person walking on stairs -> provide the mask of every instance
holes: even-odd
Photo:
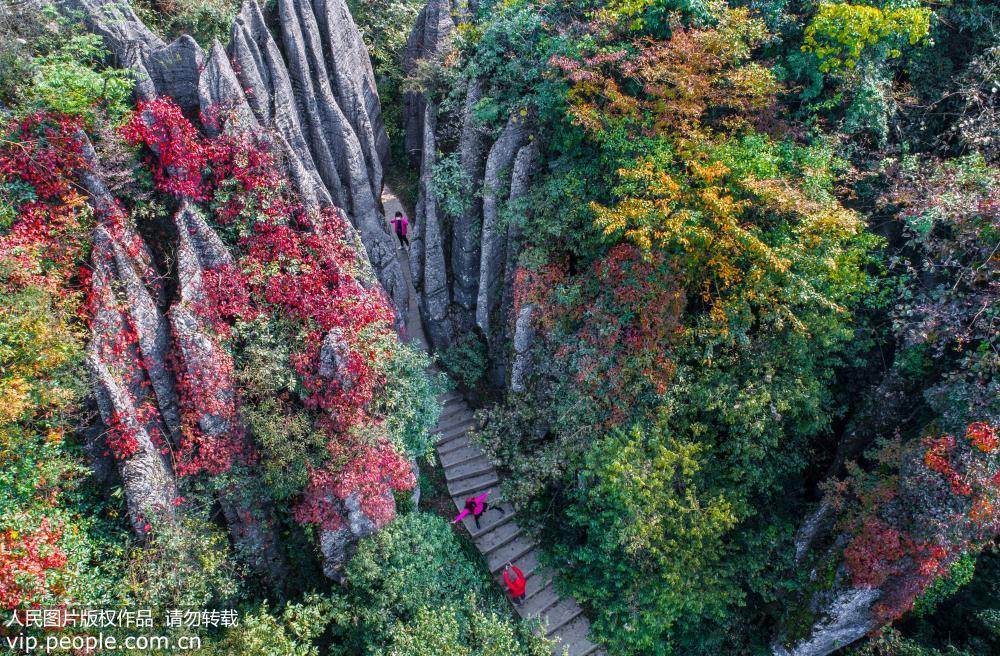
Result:
[[[396,211],[394,218],[390,220],[394,227],[395,233],[400,241],[400,249],[403,249],[404,245],[408,248],[409,244],[407,235],[408,221],[405,215],[401,211]]]
[[[524,600],[526,592],[526,579],[519,568],[508,561],[503,573],[503,577],[514,604],[520,606]],[[513,578],[509,575],[512,570]]]
[[[470,497],[466,499],[464,508],[453,521],[453,524],[460,521],[470,514],[473,516],[477,529],[481,529],[480,523],[480,519],[488,510],[493,509],[499,511],[503,516],[506,512],[502,507],[496,506],[492,506],[487,502],[487,498],[491,491],[489,490],[476,497]]]

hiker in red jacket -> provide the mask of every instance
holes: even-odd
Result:
[[[400,249],[402,249],[404,245],[408,248],[409,244],[407,236],[408,220],[402,212],[396,210],[394,218],[389,221],[393,224],[395,232],[400,242]]]
[[[489,490],[476,497],[470,497],[466,499],[464,509],[457,515],[451,524],[455,524],[471,514],[473,516],[477,529],[481,529],[480,519],[487,511],[491,509],[499,511],[501,515],[505,515],[506,510],[498,506],[492,506],[488,503],[487,498],[492,490]]]
[[[512,598],[513,603],[518,606],[523,602],[526,592],[526,579],[520,569],[508,561],[503,573],[504,580]],[[510,575],[511,570],[514,573],[513,580]]]

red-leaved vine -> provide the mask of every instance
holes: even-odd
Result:
[[[37,529],[24,534],[11,530],[0,533],[0,609],[11,610],[39,603],[53,586],[49,580],[50,574],[66,566],[67,560],[58,544],[62,534],[58,527],[52,526],[48,520],[43,519]]]
[[[145,144],[153,154],[151,165],[158,190],[180,197],[204,201],[212,211],[211,220],[229,240],[237,256],[236,264],[207,269],[202,277],[201,298],[192,303],[192,309],[223,345],[236,322],[269,317],[293,324],[291,366],[299,380],[303,408],[317,412],[317,425],[328,435],[329,460],[311,472],[310,482],[294,512],[299,521],[336,529],[343,520],[342,501],[355,494],[365,512],[380,525],[393,516],[392,491],[412,488],[415,482],[407,460],[387,438],[358,438],[362,428],[378,428],[381,420],[368,410],[374,395],[386,380],[380,366],[389,356],[388,346],[394,333],[392,309],[381,289],[360,283],[358,255],[348,240],[349,225],[337,209],[308,214],[291,189],[287,176],[265,139],[223,131],[217,138],[203,139],[169,98],[161,98],[141,105],[122,131],[132,144]],[[184,441],[176,456],[178,474],[223,473],[236,461],[251,459],[239,423],[239,393],[229,394],[212,381],[232,380],[232,358],[221,349],[218,356],[178,370],[178,391],[185,416]],[[336,374],[320,373],[323,339],[333,331],[342,338]],[[232,429],[207,437],[199,423],[207,415],[228,424]]]
[[[903,454],[898,476],[858,486],[861,510],[843,523],[850,539],[844,551],[844,564],[854,586],[880,588],[882,592],[875,610],[880,619],[891,622],[906,613],[925,589],[939,577],[946,576],[952,564],[964,553],[975,553],[1000,533],[1000,457],[996,427],[984,422],[968,424],[963,439],[949,435],[929,436]]]

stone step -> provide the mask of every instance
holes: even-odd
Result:
[[[436,442],[436,446],[440,449],[444,448],[445,453],[449,451],[454,447],[456,442],[460,443],[462,445],[467,445],[470,441],[466,431],[462,430],[457,430],[448,434],[440,436],[440,439]]]
[[[455,449],[444,454],[439,454],[439,459],[443,468],[455,466],[485,456],[482,450],[477,444],[467,444],[469,445]]]
[[[522,617],[541,619],[545,633],[557,641],[553,654],[561,654],[564,646],[571,656],[598,656],[599,646],[588,640],[589,623],[574,599],[561,599],[551,582],[551,574],[539,567],[535,544],[521,529],[515,520],[513,507],[508,504],[500,504],[506,512],[502,514],[492,507],[480,519],[480,529],[475,528],[474,517],[466,517],[463,521],[479,551],[485,555],[489,566],[502,588],[507,589],[501,575],[506,562],[514,562],[526,576],[526,599],[517,610]],[[467,432],[478,427],[476,418],[460,398],[450,399],[433,434],[438,436],[437,446],[448,489],[458,510],[463,510],[466,497],[477,496],[500,483],[495,469],[480,447],[468,439]]]
[[[492,463],[484,457],[483,457],[465,463],[453,466],[445,469],[445,478],[448,483],[463,480],[494,471]]]
[[[516,565],[521,568],[524,572],[527,579],[526,592],[526,601],[530,601],[535,595],[540,594],[549,587],[551,586],[552,580],[551,572],[538,567],[535,567],[530,573],[522,567],[521,562],[515,562]]]
[[[464,503],[464,498],[477,496],[481,493],[496,487],[499,482],[498,477],[494,469],[494,471],[467,479],[446,484],[450,495],[454,498],[462,498]]]
[[[570,656],[590,656],[600,648],[587,638],[590,627],[589,622],[581,614],[549,636],[557,641],[553,648],[553,653],[562,653],[565,647]]]
[[[521,535],[505,544],[500,548],[487,555],[488,564],[491,571],[495,574],[501,572],[505,565],[509,562],[515,561],[523,557],[530,552],[534,551],[536,547],[533,541],[526,536]],[[521,568],[524,573],[527,577],[527,571]]]
[[[448,403],[449,401],[458,400],[464,401],[464,396],[456,390],[451,390],[442,394],[437,397],[438,401],[442,403]]]
[[[485,555],[487,555],[506,544],[520,535],[521,531],[520,527],[514,522],[509,522],[504,524],[494,525],[492,529],[482,534],[474,540],[478,550]]]
[[[455,403],[450,403],[444,406],[439,416],[439,423],[447,418],[463,412],[472,413],[472,409],[464,402],[453,402]]]
[[[480,518],[480,524],[481,528],[477,529],[473,518],[467,517],[462,521],[468,531],[471,538],[474,540],[497,528],[502,525],[514,522],[516,512],[511,504],[501,503],[498,505],[506,511],[502,514],[498,511],[491,509]],[[456,499],[454,500],[459,511],[464,507],[464,499],[460,500]]]
[[[444,441],[436,446],[439,456],[447,455],[457,450],[474,444],[468,437],[466,434],[462,433]]]
[[[552,584],[545,586],[533,596],[526,596],[525,600],[520,606],[516,607],[517,611],[523,618],[530,619],[536,618],[560,601],[560,597]],[[528,591],[526,588],[526,595]]]
[[[445,442],[458,435],[463,434],[476,427],[476,421],[473,417],[465,421],[442,428],[437,428],[430,434],[438,436],[438,443]]]
[[[533,583],[537,586],[541,583],[547,584],[547,581],[551,578],[549,572],[541,568],[537,559],[537,551],[533,550],[512,561],[512,563],[520,568],[528,580],[526,591],[530,596],[537,587],[533,587]]]
[[[431,434],[441,434],[446,433],[457,427],[476,423],[476,417],[470,412],[458,413],[447,418],[439,420]]]
[[[559,630],[573,620],[582,615],[582,609],[573,598],[567,598],[560,601],[542,614],[541,618],[546,635],[555,637]]]

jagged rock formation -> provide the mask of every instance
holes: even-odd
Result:
[[[89,29],[102,36],[119,63],[135,72],[136,95],[141,101],[169,95],[191,119],[201,114],[206,134],[261,128],[271,133],[308,212],[339,206],[355,229],[348,237],[363,254],[359,275],[368,284],[380,283],[396,306],[401,324],[406,315],[408,290],[379,202],[388,147],[372,68],[365,47],[344,0],[278,0],[275,35],[256,0],[246,0],[234,21],[228,48],[215,41],[207,53],[189,36],[167,44],[144,25],[125,0],[62,0],[61,8],[82,15]],[[141,531],[150,512],[166,518],[174,513],[174,472],[162,451],[162,435],[179,444],[182,427],[174,375],[167,365],[170,350],[178,372],[202,380],[215,410],[198,414],[194,424],[207,437],[243,435],[232,376],[225,376],[227,356],[198,310],[205,272],[232,264],[232,255],[204,219],[185,200],[173,218],[177,241],[178,293],[166,318],[162,310],[168,305],[151,271],[152,258],[137,234],[122,234],[121,225],[97,227],[94,254],[95,321],[89,359],[103,421],[134,436],[139,449],[119,461],[134,526]],[[266,508],[251,505],[251,495],[235,486],[219,492],[219,502],[236,543],[265,578],[280,586],[286,569]],[[362,512],[356,499],[344,503],[345,527],[322,535],[324,570],[337,577],[356,540],[375,531],[375,523]],[[347,385],[341,337],[331,332],[325,340],[319,368]],[[97,175],[85,174],[94,207],[103,212],[118,209]],[[114,337],[126,333],[130,322],[136,324],[136,337],[123,350]]]
[[[775,656],[824,656],[863,637],[881,624],[872,608],[885,593],[885,589],[853,586],[841,564],[833,582],[816,590],[799,602],[808,610],[809,626],[785,627],[771,648]],[[850,417],[839,440],[836,454],[827,474],[831,479],[841,476],[845,463],[880,437],[889,438],[904,421],[918,397],[906,386],[904,378],[894,367],[888,371]],[[838,558],[844,547],[844,540],[834,532],[839,513],[828,500],[823,500],[799,527],[794,540],[796,565],[803,566]],[[905,486],[898,494],[906,494]],[[886,586],[894,584],[890,578]]]
[[[773,656],[824,656],[856,641],[875,629],[878,625],[871,612],[872,606],[880,595],[878,589],[866,588],[855,588],[847,586],[824,594],[817,594],[812,601],[812,611],[821,617],[811,628],[809,637],[789,647],[776,642],[772,647]]]
[[[123,484],[130,519],[135,530],[142,534],[150,520],[170,520],[174,515],[175,479],[168,460],[163,451],[169,440],[176,440],[180,427],[174,377],[166,363],[169,346],[169,330],[161,310],[163,295],[149,250],[139,237],[122,223],[122,212],[98,174],[96,155],[87,137],[81,133],[82,152],[92,169],[81,173],[81,183],[98,218],[93,237],[91,297],[89,301],[92,337],[87,350],[87,363],[98,408],[105,429],[104,440],[109,456],[113,455]]]
[[[411,276],[415,289],[419,290],[418,304],[432,343],[439,348],[445,346],[450,342],[452,330],[449,313],[451,298],[447,275],[443,235],[432,178],[435,150],[435,137],[436,119],[434,106],[428,102],[425,107],[421,171],[418,203],[416,208],[415,227],[411,242],[410,262]]]
[[[223,116],[206,116],[205,126],[206,132],[211,138],[217,135],[223,127],[235,131],[251,130],[259,127],[256,117],[251,109],[243,88],[231,66],[228,55],[222,45],[216,39],[211,46],[208,57],[204,65],[204,70],[198,82],[199,106],[206,115],[213,111]]]
[[[522,236],[517,225],[505,225],[502,216],[505,207],[527,212],[522,206],[540,159],[540,149],[534,133],[531,108],[525,108],[512,115],[497,135],[491,135],[477,119],[473,110],[482,97],[482,83],[474,78],[468,82],[460,115],[447,117],[460,131],[456,149],[465,190],[465,209],[454,216],[444,216],[431,182],[433,169],[437,158],[437,108],[428,96],[410,94],[406,99],[406,146],[413,160],[420,162],[421,176],[410,265],[424,323],[434,349],[446,348],[460,335],[477,332],[488,347],[491,381],[498,385],[508,381],[514,303],[512,289]],[[428,0],[408,41],[405,70],[414,72],[422,59],[440,57],[456,21],[469,16],[454,8],[449,0]]]
[[[523,240],[523,236],[519,224],[511,223],[508,227],[504,246],[506,254],[503,270],[502,292],[493,350],[494,354],[493,375],[494,380],[503,381],[506,371],[508,350],[503,348],[511,336],[509,332],[514,310],[514,276]],[[524,206],[530,185],[539,163],[539,149],[537,140],[531,139],[528,144],[520,148],[514,161],[511,177],[508,204],[523,212],[526,217],[531,215],[531,207]],[[517,343],[515,326],[513,357],[516,359],[520,351]],[[511,384],[512,390],[515,381],[513,369],[511,375]],[[527,375],[528,369],[521,369],[522,376]],[[531,340],[534,336],[534,329],[531,325]],[[532,318],[528,318],[529,326]]]
[[[485,167],[482,197],[482,208],[483,220],[481,232],[481,252],[476,310],[476,324],[486,338],[491,351],[496,348],[495,326],[501,321],[496,317],[501,299],[501,286],[504,278],[503,269],[506,262],[507,240],[499,220],[499,197],[502,193],[510,203],[509,177],[516,155],[532,136],[525,115],[515,115],[509,119],[501,134],[490,150]]]
[[[161,95],[171,96],[189,116],[223,111],[273,130],[289,166],[290,174],[308,209],[314,210],[333,205],[341,206],[360,235],[366,255],[392,302],[405,313],[406,291],[401,268],[395,257],[395,246],[379,206],[383,169],[388,148],[371,66],[344,0],[282,0],[278,4],[280,30],[285,56],[272,35],[256,0],[246,0],[233,24],[228,52],[214,45],[208,55],[187,35],[168,45],[146,27],[125,0],[63,0],[63,7],[81,12],[89,28],[103,37],[121,64],[136,71],[136,96],[146,100]]]
[[[510,389],[514,392],[520,393],[527,390],[526,381],[531,371],[531,356],[530,351],[535,335],[532,319],[536,306],[529,303],[520,309],[516,321],[513,342],[514,356],[511,374]]]
[[[481,252],[479,237],[482,221],[482,207],[481,198],[488,145],[487,136],[475,117],[474,108],[481,98],[481,83],[477,80],[471,80],[468,84],[462,114],[462,126],[459,148],[461,170],[469,189],[475,193],[468,201],[466,209],[454,218],[451,239],[451,258],[455,324],[456,329],[466,331],[470,329],[474,320],[476,302],[478,295],[478,277]]]
[[[322,377],[336,381],[342,389],[351,389],[354,385],[355,381],[348,367],[348,360],[350,351],[349,346],[341,330],[333,329],[325,337],[321,348],[318,374]]]
[[[212,411],[200,413],[197,419],[198,428],[208,437],[232,435],[241,438],[245,429],[240,425],[236,407],[236,386],[231,373],[231,366],[217,366],[221,362],[230,363],[229,358],[215,339],[198,312],[199,304],[206,301],[203,283],[205,271],[233,265],[233,259],[224,243],[193,207],[184,201],[174,216],[174,225],[178,235],[177,266],[179,285],[179,298],[169,311],[178,367],[202,386],[203,393],[213,396]],[[247,490],[231,484],[217,495],[220,506],[235,542],[254,570],[275,588],[281,588],[286,578],[287,568],[273,525],[270,509],[254,502]]]
[[[146,525],[154,519],[167,520],[173,517],[176,494],[175,478],[165,453],[169,431],[162,411],[172,403],[176,409],[175,398],[159,406],[151,382],[151,368],[144,363],[156,363],[153,368],[162,367],[167,355],[167,347],[159,341],[166,323],[139,271],[151,265],[147,249],[139,248],[133,255],[108,226],[101,224],[95,229],[92,255],[91,340],[88,347],[87,362],[100,415],[108,431],[107,443],[115,456],[123,483],[130,519],[137,532],[144,533]]]
[[[408,38],[403,65],[404,76],[411,76],[415,71],[419,60],[436,59],[447,47],[448,38],[456,26],[456,18],[463,16],[463,4],[457,0],[429,0],[419,13],[415,25]],[[421,151],[426,152],[425,141],[426,101],[424,95],[419,93],[407,93],[404,98],[405,144],[413,166],[421,167]]]
[[[339,514],[345,518],[343,525],[334,530],[321,530],[320,535],[320,548],[323,558],[323,571],[326,576],[337,582],[344,582],[343,568],[352,555],[353,548],[357,541],[376,532],[379,528],[361,508],[360,500],[357,494],[351,494],[342,502],[334,498],[328,499],[330,503],[343,507]]]

